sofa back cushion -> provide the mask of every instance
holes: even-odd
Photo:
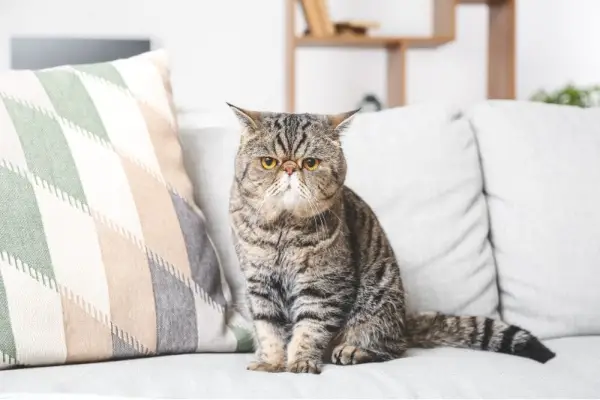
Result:
[[[436,310],[459,314],[496,315],[498,303],[494,261],[488,236],[487,210],[482,191],[482,181],[474,137],[466,120],[457,119],[454,108],[422,105],[357,115],[343,139],[343,147],[348,160],[347,184],[369,203],[377,214],[391,242],[399,261],[408,295],[409,307],[414,310]],[[195,129],[191,127],[182,131],[182,142],[188,171],[195,184],[197,200],[207,216],[208,224],[232,282],[238,303],[242,303],[243,283],[232,243],[227,208],[233,173],[233,162],[240,135],[240,130],[232,114],[229,123]]]
[[[228,286],[222,275],[216,253],[206,232],[203,214],[194,203],[192,185],[184,169],[173,109],[166,53],[157,51],[124,60],[91,65],[67,66],[37,71],[13,71],[0,75],[0,364],[4,366],[57,364],[134,357],[157,354],[203,351],[234,351],[238,346],[235,329],[228,327],[227,311],[230,299]]]
[[[520,325],[545,338],[573,335],[600,334],[600,110],[524,102],[491,101],[474,107],[469,113],[479,143],[491,222],[491,234],[498,270],[502,315],[509,322]]]

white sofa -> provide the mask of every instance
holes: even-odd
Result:
[[[409,296],[409,307],[414,310],[434,309],[451,313],[497,316],[535,332],[558,355],[545,365],[514,356],[455,349],[410,350],[405,358],[389,362],[346,367],[326,365],[321,375],[270,374],[245,371],[252,354],[196,354],[81,365],[25,369],[0,372],[0,398],[46,398],[50,393],[62,398],[85,398],[94,395],[122,398],[467,398],[600,398],[600,171],[600,110],[506,101],[490,101],[464,109],[435,105],[419,105],[359,115],[343,141],[349,162],[348,184],[369,202],[377,212],[397,253]],[[227,220],[227,199],[232,170],[232,159],[239,137],[235,120],[225,117],[224,122],[183,124],[182,137],[188,169],[195,183],[196,197],[207,217],[211,232],[238,300],[243,286],[231,248]]]

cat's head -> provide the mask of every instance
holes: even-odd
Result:
[[[267,215],[276,216],[286,210],[298,216],[309,217],[331,207],[344,183],[346,175],[346,161],[341,147],[340,136],[358,110],[335,115],[303,114],[264,112],[245,110],[229,104],[240,122],[243,129],[235,164],[235,172],[238,188],[242,196],[249,202]]]

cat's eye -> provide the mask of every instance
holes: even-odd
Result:
[[[313,158],[307,158],[303,160],[303,167],[310,171],[312,171],[316,170],[319,165],[320,160]]]
[[[274,168],[277,164],[277,160],[273,158],[269,157],[262,157],[261,160],[261,164],[263,168],[269,170]]]

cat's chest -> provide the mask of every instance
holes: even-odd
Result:
[[[302,242],[300,241],[301,233],[294,230],[286,229],[282,229],[276,232],[276,241],[271,250],[272,264],[287,273],[292,273],[297,267],[305,262],[310,252],[309,248],[302,246]]]
[[[299,261],[305,258],[309,252],[309,248],[303,243],[302,234],[300,230],[274,226],[265,227],[257,226],[252,229],[248,229],[237,233],[240,249],[246,257],[252,260],[262,260],[280,263],[294,261]]]

